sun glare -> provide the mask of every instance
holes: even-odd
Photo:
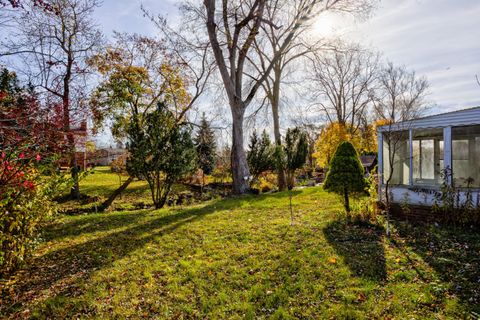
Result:
[[[351,25],[351,20],[346,16],[339,13],[325,12],[327,13],[323,13],[316,18],[313,24],[312,32],[315,36],[320,37],[332,37],[338,35]]]

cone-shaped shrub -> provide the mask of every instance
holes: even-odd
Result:
[[[349,200],[349,196],[351,193],[364,192],[366,186],[366,182],[364,176],[364,170],[359,158],[358,153],[350,142],[343,142],[338,147],[330,163],[326,179],[324,185],[324,189],[328,191],[337,193],[344,196],[344,204],[346,212],[350,212]]]

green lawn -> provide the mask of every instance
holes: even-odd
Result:
[[[0,317],[89,318],[259,319],[263,318],[344,319],[425,319],[462,318],[475,311],[480,314],[480,235],[474,231],[450,231],[444,228],[406,225],[395,222],[393,239],[385,239],[383,230],[369,225],[345,224],[338,213],[342,209],[338,198],[317,187],[295,191],[296,224],[291,227],[288,206],[288,193],[281,193],[213,201],[197,206],[181,209],[130,211],[62,217],[48,227],[44,239],[28,267],[3,285]]]
[[[114,191],[124,182],[129,178],[125,175],[119,175],[115,173],[112,173],[110,167],[104,166],[95,168],[80,181],[81,192],[90,196],[95,196],[105,198],[109,196]],[[148,185],[146,181],[136,181],[132,182],[124,193],[122,194],[123,198],[130,198],[133,200],[137,200],[140,198],[149,198]]]
[[[79,202],[70,200],[61,204],[62,211],[71,212],[95,212],[95,204],[98,206],[105,200],[124,182],[128,179],[128,176],[112,173],[110,167],[97,167],[88,173],[80,182],[80,190],[83,195],[88,195],[89,199],[84,199]],[[134,180],[120,196],[115,201],[112,206],[111,210],[131,210],[141,208],[145,206],[151,206],[152,202],[150,190],[146,181]],[[173,192],[181,192],[186,190],[185,186],[175,184]],[[66,190],[64,194],[69,194]]]

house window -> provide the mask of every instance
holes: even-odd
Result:
[[[409,183],[410,162],[409,141],[409,136],[408,131],[400,131],[396,132],[383,133],[383,183],[388,183],[391,185],[408,185]]]
[[[444,166],[444,152],[443,129],[424,129],[422,130],[416,130],[413,132],[412,145],[413,181],[413,185],[428,186],[433,186],[440,185],[442,181],[441,172]]]
[[[469,185],[476,188],[480,187],[480,125],[473,126],[453,127],[452,130],[452,162],[453,176],[455,185],[462,187]]]

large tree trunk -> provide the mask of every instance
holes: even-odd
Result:
[[[79,176],[79,171],[80,171],[79,167],[76,162],[75,153],[74,151],[72,156],[70,164],[73,183],[73,185],[71,189],[71,197],[74,199],[79,199],[80,197]]]
[[[70,195],[72,199],[79,199],[80,197],[79,176],[79,172],[80,170],[76,160],[76,156],[73,135],[69,142],[70,147],[69,154],[69,165],[71,170],[71,174],[73,182]]]
[[[79,199],[80,195],[79,180],[79,172],[78,167],[76,162],[75,143],[75,137],[71,131],[70,122],[70,83],[72,74],[73,60],[69,52],[67,62],[66,71],[65,75],[63,79],[63,93],[62,97],[63,117],[63,126],[64,131],[67,136],[68,148],[69,165],[70,165],[73,184],[70,196],[74,199]]]
[[[75,138],[70,128],[70,115],[69,100],[68,96],[63,96],[63,101],[64,131],[67,135],[68,151],[68,157],[73,183],[71,190],[70,196],[74,199],[79,199],[80,195],[79,180],[79,169],[76,161],[75,144]],[[64,91],[69,95],[68,89]]]
[[[100,211],[104,211],[110,207],[110,206],[117,197],[118,196],[124,191],[133,180],[134,178],[130,176],[129,177],[118,189],[116,189],[110,196],[110,197],[101,204],[99,209]]]
[[[275,143],[277,147],[281,147],[282,144],[280,131],[279,110],[279,105],[280,83],[279,78],[274,85],[273,94],[270,99],[272,111],[274,129],[274,133]],[[285,171],[279,166],[277,170],[278,187],[280,191],[284,191],[287,186]]]
[[[242,194],[248,191],[249,187],[248,180],[250,176],[247,160],[244,148],[243,126],[245,109],[243,105],[233,105],[231,107],[233,127],[232,134],[232,155],[231,160],[232,164],[233,192],[236,194]]]

